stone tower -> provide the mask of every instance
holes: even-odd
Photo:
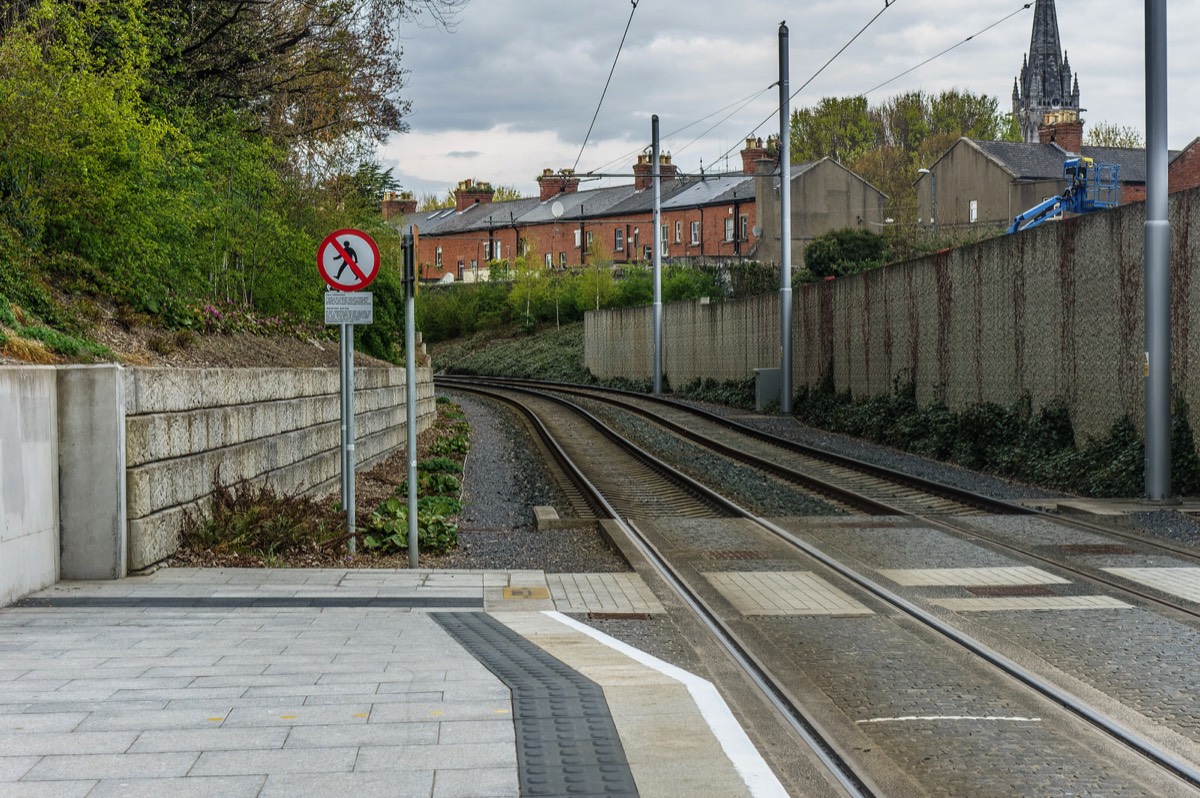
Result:
[[[1013,98],[1013,112],[1018,120],[1024,141],[1034,143],[1039,141],[1038,129],[1047,113],[1068,111],[1081,112],[1078,76],[1073,75],[1068,60],[1062,50],[1054,0],[1037,0],[1034,12],[1034,20],[1029,52],[1023,62],[1019,78],[1014,81]]]

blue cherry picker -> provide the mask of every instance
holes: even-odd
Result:
[[[1035,227],[1050,219],[1060,217],[1063,211],[1082,214],[1116,206],[1119,200],[1118,168],[1117,164],[1096,164],[1091,157],[1073,157],[1063,163],[1063,177],[1066,187],[1062,194],[1048,199],[1016,216],[1008,232],[1013,233]]]

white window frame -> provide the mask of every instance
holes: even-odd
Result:
[[[574,244],[575,248],[581,248],[582,235],[581,230],[575,228],[574,233]]]
[[[553,267],[553,259],[552,254],[549,252],[545,254],[544,258],[545,268],[549,269]]]
[[[675,243],[682,243],[682,220],[676,220],[675,225]]]
[[[614,251],[623,252],[624,250],[624,230],[619,227],[614,230]]]
[[[734,241],[735,219],[731,216],[725,218],[725,241],[730,242]]]
[[[443,261],[443,252],[442,247],[436,247],[435,258],[435,264],[437,269],[440,270],[442,269]]]
[[[690,230],[691,234],[690,244],[694,246],[699,245],[701,241],[700,221],[692,221]]]
[[[970,223],[976,223],[978,220],[978,200],[969,200],[969,219]]]
[[[593,231],[587,231],[585,240],[587,248],[590,249],[593,243]]]
[[[748,215],[740,215],[740,241],[748,241]]]

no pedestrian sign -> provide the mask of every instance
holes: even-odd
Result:
[[[379,270],[380,256],[377,245],[370,236],[361,231],[353,229],[342,229],[329,234],[322,242],[317,251],[317,265],[322,277],[329,286],[339,291],[356,291],[364,289],[373,281]]]

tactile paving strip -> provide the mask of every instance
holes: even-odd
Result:
[[[522,798],[581,797],[635,798],[639,795],[618,734],[601,687],[486,614],[478,612],[438,612],[430,616],[512,690],[518,771]]]

